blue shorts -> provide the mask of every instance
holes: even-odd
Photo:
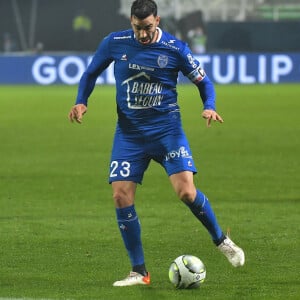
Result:
[[[159,133],[148,137],[130,134],[125,134],[117,130],[115,134],[110,165],[110,169],[109,182],[120,181],[131,181],[142,184],[144,173],[148,167],[151,160],[154,160],[163,166],[168,176],[184,171],[197,172],[192,156],[189,144],[183,130],[176,130],[176,132]]]

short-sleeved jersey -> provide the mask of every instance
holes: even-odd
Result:
[[[173,112],[178,122],[180,121],[179,107],[177,101],[177,92],[176,88],[179,70],[198,86],[205,109],[215,109],[215,96],[212,84],[201,67],[199,61],[194,58],[187,44],[166,32],[158,28],[158,38],[155,43],[144,45],[136,40],[133,30],[128,30],[111,33],[101,42],[91,62],[81,80],[76,103],[83,103],[87,105],[87,100],[94,87],[97,76],[114,61],[114,74],[116,82],[116,97],[118,116],[118,127],[127,132],[142,131],[144,132],[162,130],[162,128],[174,127],[174,122],[169,122]]]

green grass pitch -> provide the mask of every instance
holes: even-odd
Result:
[[[67,115],[76,95],[77,86],[53,86],[1,86],[0,152],[1,156],[0,175],[0,298],[61,299],[181,299],[299,299],[300,291],[299,263],[300,243],[299,227],[300,199],[300,85],[240,85],[216,86],[218,112],[224,117],[224,124],[215,124],[207,129],[201,116],[202,106],[195,86],[183,85],[178,87],[184,127],[189,139],[198,170],[195,180],[197,186],[207,194],[224,230],[230,229],[232,239],[245,249],[246,263],[243,268],[234,269],[213,245],[207,232],[176,197],[162,168],[155,163],[151,164],[137,193],[136,206],[141,222],[146,262],[152,278],[151,286],[113,288],[112,283],[126,275],[130,268],[117,226],[110,187],[107,181],[111,144],[116,120],[115,93],[113,86],[97,86],[90,100],[89,108],[82,125],[69,123]],[[175,290],[168,280],[168,268],[173,259],[186,252],[200,257],[207,267],[206,282],[198,290]]]

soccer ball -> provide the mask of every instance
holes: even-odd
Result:
[[[181,255],[174,260],[171,264],[169,270],[169,278],[172,284],[178,289],[185,289],[198,288],[204,281],[206,277],[206,270],[205,266],[201,260],[197,257],[192,255]]]

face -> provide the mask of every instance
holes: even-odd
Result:
[[[153,17],[155,16],[151,15],[146,18],[141,20],[134,16],[131,17],[131,25],[137,39],[141,44],[145,45],[153,43],[156,41],[158,33],[156,29],[159,24],[160,18],[159,16]]]

